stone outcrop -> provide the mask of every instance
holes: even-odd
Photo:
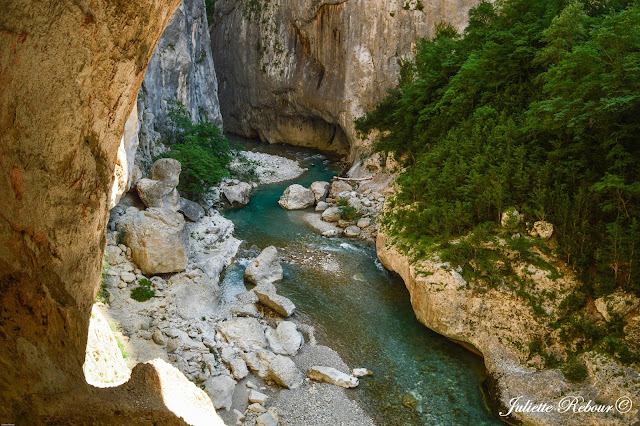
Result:
[[[91,308],[99,287],[113,172],[126,121],[131,114],[149,60],[165,26],[179,4],[179,0],[126,2],[118,1],[77,1],[35,2],[26,7],[23,1],[8,0],[1,3],[0,69],[0,229],[0,366],[0,418],[6,423],[40,424],[45,423],[120,423],[124,417],[129,423],[150,422],[173,424],[181,422],[179,411],[168,405],[194,397],[211,423],[216,423],[217,417],[205,394],[190,383],[171,388],[162,367],[146,364],[135,367],[129,382],[115,388],[97,389],[86,384],[83,372]]]
[[[178,211],[180,208],[180,196],[176,188],[179,183],[179,178],[181,171],[181,164],[177,160],[169,158],[162,158],[153,163],[150,170],[150,178],[146,178],[140,179],[137,183],[137,191],[140,198],[146,207],[153,207]]]
[[[609,357],[606,361],[606,375],[618,380],[603,379],[602,357],[592,352],[581,355],[581,361],[587,366],[588,374],[582,383],[568,382],[559,369],[540,369],[541,365],[530,355],[529,344],[537,335],[556,341],[553,351],[566,349],[566,344],[550,326],[557,312],[561,297],[540,302],[547,315],[541,317],[536,315],[527,300],[506,287],[486,288],[482,291],[475,291],[472,283],[467,283],[459,273],[433,261],[414,262],[387,241],[386,235],[379,233],[377,239],[378,256],[383,265],[401,276],[410,294],[412,306],[418,321],[434,331],[449,338],[482,355],[489,375],[487,384],[497,412],[508,413],[509,401],[520,396],[522,400],[541,401],[556,405],[567,395],[577,395],[613,406],[621,395],[640,395],[640,384],[637,373]],[[510,423],[550,425],[559,424],[575,425],[626,424],[638,414],[638,408],[634,406],[628,413],[594,413],[581,417],[570,411],[563,413],[556,410],[547,413],[519,412],[505,418]],[[578,283],[568,277],[553,279],[529,266],[520,269],[533,278],[540,292],[554,290],[562,294],[570,294]]]
[[[434,36],[435,24],[445,21],[459,28],[465,27],[468,9],[477,4],[477,0],[421,2],[391,2],[384,0],[324,0],[309,2],[286,0],[239,2],[235,0],[217,0],[212,28],[213,53],[219,80],[219,93],[226,130],[273,143],[283,142],[347,154],[354,160],[367,149],[357,137],[353,120],[371,109],[386,96],[386,91],[397,83],[400,70],[400,60],[412,57],[419,38]]]
[[[123,195],[129,191],[141,176],[141,171],[135,164],[135,157],[139,142],[138,134],[139,128],[137,105],[134,105],[130,115],[125,124],[124,132],[118,150],[117,159],[114,171],[114,180],[111,191],[109,206],[110,209],[117,205],[121,199]]]
[[[117,224],[116,228],[121,234],[125,245],[131,248],[133,260],[144,273],[153,275],[163,273],[184,271],[187,264],[187,248],[184,219],[182,214],[166,209],[152,207],[141,212],[135,208],[129,208],[126,213]]]
[[[194,121],[207,119],[222,128],[222,118],[219,107],[217,91],[217,82],[214,66],[204,0],[183,0],[163,34],[149,64],[138,98],[138,109],[140,128],[139,136],[140,141],[136,162],[144,171],[150,164],[153,158],[164,150],[164,146],[159,143],[162,138],[170,136],[168,112],[172,102],[178,101],[184,104],[190,117]]]
[[[313,191],[298,184],[293,184],[286,188],[278,203],[283,209],[290,210],[298,210],[307,208],[313,206],[316,200],[316,197]]]

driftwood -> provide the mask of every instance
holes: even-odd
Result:
[[[362,181],[369,180],[373,179],[373,176],[371,176],[363,178],[345,178],[336,176],[336,177],[332,178],[335,180],[348,181],[356,182],[354,181]]]

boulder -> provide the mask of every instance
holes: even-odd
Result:
[[[335,229],[330,229],[332,230],[328,230],[322,233],[322,236],[329,238],[331,238],[338,237],[341,233],[340,231]]]
[[[253,290],[261,304],[270,308],[282,316],[287,317],[293,314],[295,310],[295,306],[292,301],[285,297],[277,294],[275,286],[271,285],[263,284],[258,286]]]
[[[340,180],[334,180],[331,185],[330,190],[328,196],[331,198],[337,199],[339,194],[345,192],[349,192],[353,190],[352,186],[348,182]]]
[[[117,225],[117,230],[121,233],[125,245],[131,248],[131,253],[133,260],[145,275],[152,275],[164,273],[179,272],[185,270],[187,262],[186,236],[184,230],[185,222],[182,215],[171,210],[158,208],[150,208],[144,211],[140,211],[130,207]]]
[[[250,403],[257,403],[264,406],[265,405],[268,398],[268,396],[256,390],[250,390],[249,392],[248,399]]]
[[[541,238],[545,240],[549,239],[552,235],[554,231],[554,227],[551,223],[544,221],[537,221],[533,224],[533,228],[530,233],[532,236]]]
[[[181,170],[181,166],[178,161],[170,158],[164,158],[156,161],[151,167],[150,172],[150,178],[140,179],[136,186],[139,197],[147,207],[165,208],[176,212],[180,207],[180,197],[176,188],[179,182],[179,177]]]
[[[316,203],[320,202],[325,200],[328,194],[331,185],[327,182],[321,181],[316,181],[311,184],[310,189],[314,194]]]
[[[278,422],[270,412],[266,412],[258,417],[256,420],[256,426],[277,426]]]
[[[233,343],[244,350],[248,351],[265,348],[267,344],[262,326],[257,319],[248,317],[230,319],[223,322],[218,325],[219,330],[229,343]]]
[[[341,218],[341,212],[340,208],[336,207],[330,207],[325,210],[322,214],[322,220],[326,221],[327,222],[338,222]]]
[[[316,200],[314,192],[298,184],[295,184],[288,187],[284,192],[278,203],[283,208],[287,210],[295,210],[304,209],[313,206]]]
[[[352,225],[345,228],[344,232],[345,236],[350,237],[358,237],[361,233],[361,229],[357,226]]]
[[[364,377],[373,374],[371,370],[364,368],[354,368],[352,371],[352,375],[357,378]]]
[[[152,339],[154,342],[155,343],[161,346],[164,346],[165,344],[164,336],[160,330],[155,330],[152,335]]]
[[[233,394],[235,389],[236,381],[229,376],[225,375],[222,375],[210,378],[205,382],[205,390],[209,395],[214,406],[217,410],[222,408],[229,410],[232,405]]]
[[[640,299],[631,294],[618,290],[612,294],[599,298],[595,300],[595,306],[597,310],[607,322],[611,321],[616,316],[623,317],[640,306]]]
[[[248,265],[245,271],[244,277],[255,284],[272,283],[281,280],[283,277],[283,272],[277,250],[274,246],[269,246],[260,253],[257,258],[251,261]]]
[[[192,222],[196,222],[205,216],[205,212],[203,208],[197,203],[184,198],[180,198],[180,205],[178,211],[183,214],[186,219]]]
[[[364,218],[359,219],[357,223],[357,226],[362,229],[365,228],[369,227],[371,224],[371,219],[367,217],[362,217]]]
[[[307,375],[312,380],[328,383],[346,388],[352,388],[358,386],[359,382],[358,378],[341,372],[335,368],[323,366],[312,366]]]
[[[331,205],[324,201],[319,201],[316,206],[315,209],[316,212],[323,212],[330,207],[330,206]]]
[[[250,200],[252,191],[251,185],[245,182],[240,182],[235,184],[227,185],[222,188],[222,192],[224,196],[232,205],[243,206],[248,204]]]
[[[268,376],[277,384],[288,389],[294,389],[299,387],[303,382],[304,378],[299,370],[291,359],[282,355],[278,355],[269,363],[268,370]]]
[[[247,409],[256,413],[266,413],[267,410],[260,404],[258,403],[253,403],[248,406]]]
[[[290,321],[282,321],[277,327],[276,329],[269,327],[265,333],[267,341],[272,351],[277,354],[292,356],[296,355],[303,342],[302,334],[297,329],[296,324]]]

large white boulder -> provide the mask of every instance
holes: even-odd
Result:
[[[265,333],[268,343],[272,351],[277,354],[292,356],[296,355],[302,345],[303,339],[302,334],[297,329],[296,324],[290,321],[282,321],[277,327],[276,329],[269,327]]]
[[[144,211],[140,211],[135,208],[129,208],[125,214],[116,225],[116,229],[119,231],[125,245],[131,248],[133,260],[145,275],[153,275],[163,273],[180,272],[185,270],[187,262],[186,236],[184,231],[185,223],[183,216],[175,211],[159,208],[150,208]]]
[[[316,202],[317,203],[325,200],[328,194],[330,186],[329,182],[321,181],[316,181],[311,184],[310,189],[314,194]]]
[[[262,251],[259,256],[250,262],[245,270],[244,277],[255,284],[272,283],[281,280],[283,277],[283,271],[277,250],[274,246],[269,246]]]
[[[251,185],[245,182],[241,182],[237,183],[223,186],[222,191],[224,196],[232,205],[243,206],[249,203],[251,197],[252,189]]]
[[[236,318],[225,321],[219,324],[218,328],[222,335],[226,338],[227,342],[235,344],[239,347],[246,351],[256,350],[266,348],[267,344],[263,328],[260,324],[257,319],[245,317],[243,318]]]
[[[331,185],[329,192],[329,197],[332,198],[337,199],[340,193],[349,191],[349,192],[353,190],[353,187],[348,182],[340,180],[334,180]]]
[[[236,381],[229,376],[225,375],[222,375],[210,378],[205,382],[205,389],[211,398],[213,404],[216,409],[223,409],[228,410],[231,408],[233,400],[233,394],[235,389]]]
[[[181,164],[176,160],[169,158],[158,159],[151,167],[150,172],[150,178],[141,179],[137,183],[137,191],[140,198],[147,207],[154,207],[168,209],[176,212],[180,207],[180,197],[176,188],[179,182],[179,178],[181,170]]]
[[[294,389],[298,387],[303,383],[304,377],[291,359],[282,355],[278,355],[269,362],[268,373],[269,377],[277,384],[288,389]]]
[[[330,207],[323,211],[322,216],[321,215],[323,221],[330,222],[338,222],[341,218],[341,212],[340,208],[336,207]]]
[[[295,305],[291,300],[281,295],[278,295],[274,285],[269,283],[259,285],[253,290],[261,304],[270,308],[279,314],[285,317],[291,316],[295,310]]]
[[[284,192],[278,203],[283,208],[287,210],[295,210],[304,209],[312,206],[315,204],[316,198],[313,191],[298,184],[295,184],[288,187]]]

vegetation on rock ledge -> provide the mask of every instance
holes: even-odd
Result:
[[[555,225],[555,236],[548,246],[578,273],[583,283],[578,293],[567,296],[563,316],[555,323],[568,336],[582,341],[582,349],[596,343],[625,361],[638,361],[638,355],[630,353],[620,338],[620,326],[597,327],[581,312],[588,300],[609,294],[618,289],[640,296],[640,75],[640,4],[630,1],[509,0],[494,4],[482,3],[470,12],[469,25],[462,36],[447,25],[439,25],[435,39],[421,42],[413,64],[402,63],[402,81],[374,111],[356,121],[357,129],[365,135],[378,129],[377,149],[403,159],[406,170],[398,180],[399,191],[384,222],[392,234],[417,254],[445,248],[450,256],[459,256],[461,250],[487,250],[476,244],[449,245],[476,230],[481,233],[493,232],[507,208],[516,207],[529,223],[543,219]],[[491,268],[487,265],[485,279],[492,280]],[[463,258],[457,266],[469,262]]]

